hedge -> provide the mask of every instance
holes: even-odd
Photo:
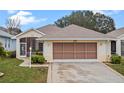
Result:
[[[41,64],[45,63],[45,59],[44,56],[40,55],[33,55],[31,58],[32,63],[41,63]]]

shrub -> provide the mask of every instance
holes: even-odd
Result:
[[[37,50],[35,52],[36,55],[43,55],[43,53],[41,51]]]
[[[4,48],[2,47],[0,47],[0,56],[3,56],[5,52],[4,53]]]
[[[36,63],[37,61],[37,56],[35,55],[34,54],[31,58],[32,63]]]
[[[116,64],[120,64],[121,62],[121,56],[119,56],[116,54],[114,55],[112,55],[111,58],[111,63]]]
[[[41,52],[36,52],[36,55],[43,55],[43,53]]]
[[[4,49],[1,42],[0,43],[0,56],[4,56],[5,52],[4,54]]]
[[[45,61],[45,60],[44,56],[40,55],[34,55],[31,57],[32,63],[44,63]]]
[[[16,52],[14,51],[5,51],[5,52],[4,56],[12,58],[16,58]]]
[[[45,62],[45,58],[43,56],[39,56],[38,58],[38,62],[43,63]]]
[[[14,51],[4,51],[2,54],[2,56],[6,57],[15,58],[16,56],[16,52]]]
[[[12,58],[16,58],[16,51],[10,51],[9,57]]]
[[[0,41],[0,46],[1,48],[2,44]]]
[[[9,51],[4,51],[3,57],[4,56],[5,57],[9,57],[10,54]]]

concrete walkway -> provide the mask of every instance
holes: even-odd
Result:
[[[19,65],[19,66],[24,67],[30,67],[30,59],[28,58],[23,58],[24,62]],[[31,67],[48,67],[49,64],[31,64]]]
[[[48,75],[48,82],[57,83],[117,83],[115,82],[119,83],[120,81],[120,83],[124,82],[124,77],[118,73],[112,70],[107,66],[102,63],[98,62],[83,62],[81,63],[77,62],[73,63],[65,62],[65,63],[63,62],[59,63],[61,62],[56,63],[54,62],[53,64],[49,66]]]
[[[20,66],[25,67],[30,66],[30,59],[28,58],[23,58],[24,62],[19,65]]]

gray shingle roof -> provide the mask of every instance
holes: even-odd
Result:
[[[47,35],[45,35],[41,38],[113,38],[113,36],[108,35],[97,32],[93,30],[87,29],[83,27],[81,27],[73,24],[71,25],[70,25],[64,28],[60,28],[54,25],[48,25],[38,29],[40,31],[46,34]]]
[[[0,30],[0,36],[5,37],[7,37],[12,38],[10,37],[14,36],[4,31]]]
[[[54,34],[62,33],[62,28],[60,28],[55,25],[48,25],[44,26],[40,28],[36,29],[46,34],[47,35],[56,35]]]
[[[108,33],[106,34],[112,36],[116,38],[121,35],[124,34],[124,28],[119,28],[121,29],[118,29]]]

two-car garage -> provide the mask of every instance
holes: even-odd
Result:
[[[34,52],[36,50],[38,50],[43,53],[43,55],[47,61],[48,62],[96,62],[96,61],[98,62],[109,61],[109,60],[111,56],[111,40],[115,40],[116,39],[112,37],[89,29],[72,24],[68,26],[63,28],[59,28],[59,27],[55,25],[51,25],[45,26],[39,29],[32,29],[22,34],[17,35],[16,37],[17,45],[20,45],[21,42],[20,41],[21,38],[30,37],[34,37],[36,38],[36,42],[31,47],[35,47],[35,49],[33,48]],[[20,49],[21,46],[17,46],[16,49],[16,57],[23,60],[22,55],[20,55],[21,50]],[[26,52],[28,51],[25,51],[25,57],[27,57]],[[41,45],[38,43],[42,43]]]
[[[87,43],[53,43],[53,59],[97,59],[97,43],[95,42],[91,42]]]

